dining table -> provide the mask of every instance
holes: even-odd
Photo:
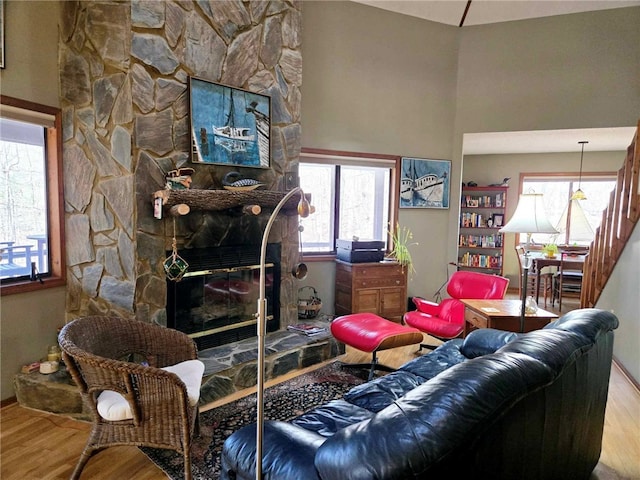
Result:
[[[544,252],[540,251],[541,252],[529,252],[530,259],[532,263],[532,269],[536,274],[537,278],[536,285],[536,303],[539,303],[539,288],[540,284],[541,270],[546,267],[560,267],[562,263],[562,257],[563,253],[561,252],[553,256],[547,256]],[[564,252],[564,268],[577,271],[582,271],[584,267],[584,264],[587,254],[573,254],[570,252]]]

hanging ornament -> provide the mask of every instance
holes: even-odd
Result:
[[[303,280],[306,278],[308,271],[307,265],[303,262],[302,245],[302,233],[304,228],[300,223],[298,227],[299,237],[299,262],[294,266],[292,270],[292,274],[295,278],[299,280]]]
[[[165,273],[168,279],[178,282],[182,279],[183,275],[187,272],[189,265],[183,258],[179,256],[177,249],[175,218],[173,218],[173,227],[172,250],[172,254],[168,257],[167,257],[163,263]]]

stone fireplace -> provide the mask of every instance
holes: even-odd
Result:
[[[194,168],[191,188],[209,192],[222,191],[222,178],[233,170],[264,185],[257,196],[281,195],[296,186],[301,136],[300,120],[302,68],[301,38],[302,2],[296,0],[278,1],[247,1],[145,0],[117,2],[99,0],[61,3],[59,55],[61,104],[63,115],[63,149],[67,281],[66,320],[88,315],[115,315],[167,326],[168,283],[162,266],[175,240],[178,250],[186,256],[201,249],[232,249],[238,246],[259,245],[272,208],[278,203],[267,202],[259,215],[246,214],[238,208],[217,209],[215,200],[183,216],[172,217],[165,208],[162,220],[154,219],[153,194],[164,189],[167,173],[181,167]],[[270,168],[250,168],[225,165],[193,163],[188,83],[190,76],[269,96],[271,100]],[[279,320],[268,340],[267,378],[332,358],[340,352],[340,346],[329,336],[310,338],[286,331],[286,326],[298,322],[297,309],[298,280],[290,273],[298,260],[298,217],[281,212],[270,232],[269,243],[279,245],[279,291],[272,315]],[[256,340],[249,338],[207,349],[201,354],[206,367],[201,399],[210,401],[256,383]],[[225,280],[217,278],[213,296],[226,295],[218,290]]]
[[[260,215],[244,214],[237,209],[197,208],[185,216],[154,218],[153,193],[163,189],[168,171],[187,166],[194,169],[192,189],[222,190],[221,179],[236,167],[192,163],[188,82],[190,76],[266,95],[271,97],[271,166],[267,169],[241,168],[241,175],[262,182],[264,194],[288,191],[296,185],[300,147],[301,69],[301,1],[228,1],[146,0],[116,2],[98,0],[61,3],[59,55],[61,104],[63,115],[63,152],[67,281],[66,320],[88,315],[114,315],[167,326],[168,283],[162,266],[175,238],[181,255],[260,244],[270,212],[268,205]],[[297,322],[297,281],[290,273],[298,260],[298,217],[281,213],[271,229],[269,243],[279,246],[279,306],[274,302],[273,316],[280,319],[266,342],[269,357],[266,367],[266,379],[333,358],[345,349],[328,334],[311,338],[285,330],[288,325]],[[248,338],[201,351],[206,370],[200,401],[209,402],[256,384],[256,340]],[[86,417],[78,392],[61,369],[58,375],[17,375],[16,392],[20,403],[29,407]],[[211,279],[217,299],[237,293],[222,289],[225,279]],[[252,283],[252,275],[225,280]]]
[[[161,221],[153,218],[153,193],[164,188],[166,172],[185,166],[194,168],[193,189],[220,189],[223,176],[236,168],[222,165],[191,163],[191,144],[188,82],[190,75],[271,96],[271,167],[267,169],[240,168],[243,176],[261,181],[266,191],[283,192],[295,186],[300,148],[301,58],[300,32],[302,2],[293,1],[228,2],[169,1],[101,2],[63,2],[60,36],[61,104],[63,108],[64,164],[68,279],[66,319],[93,314],[112,314],[167,325],[167,284],[162,265],[175,235],[179,251],[259,243],[270,211],[266,208],[261,215],[247,215],[232,209],[223,211],[195,210],[183,217],[165,216]],[[297,218],[281,214],[268,240],[281,248],[280,271],[289,272],[298,259]],[[297,321],[297,282],[291,275],[281,275],[279,306],[280,329]]]

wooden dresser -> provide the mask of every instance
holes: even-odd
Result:
[[[407,308],[407,269],[395,262],[353,263],[336,260],[336,275],[335,312],[337,316],[353,313],[369,312],[393,321],[400,322]]]

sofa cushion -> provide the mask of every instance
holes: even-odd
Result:
[[[493,353],[506,344],[518,337],[517,333],[488,328],[473,330],[464,340],[460,348],[460,352],[467,358],[473,358],[488,354]]]
[[[422,377],[426,380],[428,380],[454,365],[458,364],[468,359],[459,351],[462,344],[462,339],[455,339],[446,342],[427,355],[423,355],[408,362],[398,369],[400,371],[406,371]]]
[[[292,420],[293,424],[326,437],[335,434],[338,430],[371,417],[374,413],[371,411],[341,399],[331,401],[324,405],[315,408]]]
[[[415,375],[406,371],[396,371],[368,382],[354,387],[347,392],[343,398],[348,402],[373,412],[377,412],[383,409],[405,394],[409,391],[426,381],[423,377]]]

